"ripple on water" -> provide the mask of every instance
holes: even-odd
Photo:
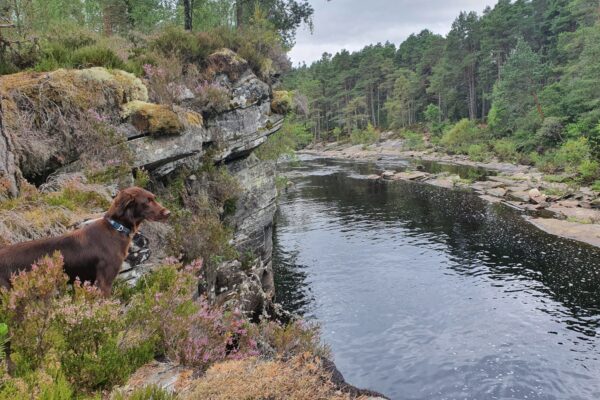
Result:
[[[527,224],[514,211],[484,203],[472,195],[408,182],[386,184],[350,177],[370,173],[370,166],[312,160],[295,179],[297,186],[281,199],[274,237],[274,264],[277,282],[277,297],[289,309],[319,320],[323,325],[323,337],[332,347],[338,366],[350,382],[384,392],[397,399],[585,399],[600,398],[598,331],[600,327],[600,283],[598,250],[544,234]]]

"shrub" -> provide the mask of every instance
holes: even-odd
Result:
[[[516,144],[512,140],[508,139],[501,139],[494,142],[493,146],[494,152],[500,160],[513,162],[516,160],[517,156]]]
[[[150,48],[156,50],[164,56],[171,59],[176,59],[184,63],[198,63],[207,57],[210,52],[201,47],[198,39],[193,33],[186,31],[182,28],[177,26],[169,26],[156,35],[150,43]]]
[[[591,155],[595,158],[593,159],[600,161],[600,122],[596,127],[589,135],[589,143]]]
[[[298,354],[309,353],[321,357],[327,358],[331,356],[330,348],[320,342],[320,327],[316,324],[306,322],[299,320],[285,325],[272,321],[262,322],[259,328],[259,343],[263,348],[263,353],[269,354],[284,359],[288,359]],[[265,346],[271,347],[265,350]]]
[[[555,155],[555,163],[566,171],[566,172],[573,173],[577,172],[578,166],[590,157],[590,151],[587,139],[582,137],[577,139],[570,139],[563,144],[558,150]]]
[[[440,141],[441,145],[452,152],[454,152],[466,154],[470,145],[481,141],[482,137],[482,132],[473,121],[467,119],[463,119],[444,133]]]
[[[380,135],[378,131],[369,123],[366,129],[362,130],[356,128],[352,133],[350,138],[353,145],[362,144],[370,144],[374,143],[378,140]]]
[[[423,114],[426,122],[431,133],[435,135],[439,135],[442,133],[443,125],[441,121],[441,111],[438,106],[433,104],[429,104]]]
[[[67,287],[67,278],[63,271],[62,257],[57,253],[50,257],[44,258],[28,272],[22,271],[12,279],[13,290],[2,289],[2,317],[10,326],[11,356],[18,376],[26,376],[59,367],[56,373],[64,374],[65,378],[76,386],[78,390],[85,391],[107,388],[124,381],[130,373],[153,357],[153,349],[145,343],[128,337],[128,343],[122,342],[124,327],[118,302],[103,298],[98,289],[88,284],[75,283],[71,289]]]
[[[530,157],[537,169],[545,173],[552,174],[557,172],[560,168],[556,162],[555,151],[548,151],[541,155],[535,152],[530,152]]]
[[[109,48],[97,45],[92,45],[76,49],[71,57],[71,62],[73,66],[78,68],[99,67],[122,69],[124,65],[123,61]]]
[[[541,126],[536,133],[536,140],[539,145],[548,146],[552,147],[559,143],[563,140],[564,132],[564,128],[562,123],[560,119],[555,117],[546,117]]]
[[[470,159],[480,162],[486,160],[488,156],[487,150],[485,145],[479,144],[473,144],[468,147],[467,153]]]
[[[423,135],[417,132],[406,130],[401,133],[405,140],[404,145],[407,149],[412,150],[421,150],[425,148],[425,144],[423,140]]]
[[[577,170],[580,178],[584,183],[588,183],[592,182],[600,176],[600,163],[595,160],[586,159],[578,166]]]
[[[287,91],[273,91],[273,97],[271,103],[271,110],[276,113],[284,115],[288,114],[291,110],[293,105],[293,97],[291,92]]]
[[[251,326],[238,310],[223,310],[217,307],[211,307],[204,296],[194,302],[193,297],[197,289],[198,274],[202,265],[201,260],[184,267],[178,264],[168,264],[160,267],[143,282],[144,290],[132,296],[128,324],[143,330],[144,334],[155,339],[158,351],[166,356],[183,364],[203,369],[215,362],[227,359],[239,359],[258,354],[256,341],[251,337]]]

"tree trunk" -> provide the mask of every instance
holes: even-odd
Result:
[[[243,24],[244,5],[243,4],[244,0],[237,0],[236,3],[236,25],[239,29]]]
[[[532,92],[537,109],[537,111],[542,120],[546,117],[545,116],[542,109],[537,93],[534,89]]]
[[[112,18],[111,11],[111,6],[109,5],[105,5],[103,9],[103,29],[104,35],[108,36],[112,36],[113,32]]]
[[[380,105],[381,101],[380,94],[380,88],[378,85],[377,90],[377,122],[376,126],[380,126],[381,125],[380,114]]]
[[[481,113],[481,120],[484,121],[485,121],[486,116],[485,113],[486,112],[485,105],[485,93],[483,89],[482,90],[482,95],[481,100],[482,104]]]
[[[476,89],[475,80],[474,67],[470,66],[468,69],[467,76],[468,74],[468,95],[469,117],[471,120],[475,120],[477,111],[476,108]]]
[[[193,26],[192,11],[192,6],[191,1],[193,0],[183,0],[184,10],[184,29],[188,31],[192,31]]]
[[[370,89],[371,105],[371,117],[372,123],[375,127],[376,125],[376,119],[374,101],[374,92],[373,87],[372,85]]]

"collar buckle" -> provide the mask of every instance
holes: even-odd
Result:
[[[110,226],[118,232],[123,233],[128,236],[130,235],[131,231],[132,230],[126,227],[122,224],[114,220],[107,217],[106,218]]]

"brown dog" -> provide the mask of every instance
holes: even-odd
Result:
[[[82,281],[94,282],[106,297],[110,295],[113,281],[116,277],[128,252],[132,237],[144,220],[163,221],[168,218],[170,211],[157,202],[153,193],[138,187],[121,190],[104,217],[70,233],[61,236],[16,244],[0,249],[0,286],[9,287],[11,275],[23,270],[29,270],[32,264],[44,256],[60,250],[64,259],[64,268],[71,281],[78,278]]]

